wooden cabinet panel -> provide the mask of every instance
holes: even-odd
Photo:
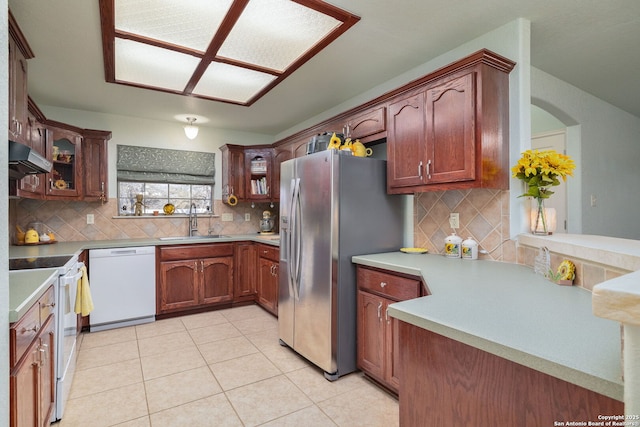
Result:
[[[406,187],[414,187],[424,184],[423,172],[426,155],[425,138],[425,107],[424,92],[413,94],[400,96],[389,104],[388,111],[389,128],[387,134],[387,153],[388,157],[387,170],[387,185],[389,189],[396,189]]]
[[[9,382],[10,390],[10,423],[11,427],[32,426],[49,426],[55,400],[55,318],[51,304],[54,297],[54,289],[52,285],[23,317],[10,326],[10,378]],[[32,338],[25,346],[24,338],[28,336]]]
[[[427,151],[426,180],[427,184],[456,182],[474,180],[476,176],[475,162],[476,152],[476,144],[475,131],[476,127],[475,112],[475,72],[471,71],[460,74],[429,86],[426,92],[426,143]]]
[[[399,322],[401,348],[400,355],[402,369],[400,379],[402,384],[399,395],[400,426],[507,426],[551,426],[565,420],[597,420],[600,414],[624,414],[624,403],[576,385],[432,332],[404,322]]]
[[[52,125],[48,124],[47,127],[51,134],[51,138],[47,142],[47,156],[53,160],[53,164],[51,172],[47,174],[47,199],[54,199],[71,200],[77,199],[82,195],[83,177],[83,171],[81,163],[82,155],[82,149],[81,147],[82,137],[80,133]]]
[[[484,188],[507,189],[509,184],[508,141],[508,74],[515,64],[507,59],[486,50],[481,50],[426,77],[421,85],[391,101],[388,110],[389,127],[387,140],[388,160],[387,192],[396,194],[470,188]],[[420,105],[424,111],[419,112]]]
[[[107,143],[111,136],[111,132],[93,131],[88,130],[84,132],[84,138],[82,144],[82,152],[84,172],[84,200],[106,202],[108,195],[108,160]]]
[[[221,172],[222,198],[223,203],[229,203],[229,198],[232,194],[239,200],[245,200],[244,169],[244,147],[235,145],[226,144],[221,147],[222,156],[221,160],[222,168]]]
[[[384,371],[385,331],[381,316],[383,312],[384,299],[370,293],[359,290],[357,294],[358,301],[357,306],[358,334],[358,365],[360,369],[381,380],[384,378]]]
[[[388,315],[388,308],[391,303],[419,297],[422,293],[421,280],[416,277],[396,274],[375,269],[357,266],[357,325],[358,335],[357,360],[358,366],[361,370],[394,393],[398,393],[400,385],[399,374],[400,370],[398,321]]]
[[[251,301],[255,299],[256,293],[256,289],[257,249],[255,244],[251,242],[238,242],[236,246],[234,269],[235,270],[234,287],[234,302]]]
[[[278,247],[261,244],[258,244],[258,277],[257,300],[258,304],[277,317],[278,304],[279,270],[279,249]]]
[[[159,263],[158,274],[156,304],[158,314],[173,313],[225,303],[229,303],[233,300],[234,288],[234,245],[230,243],[208,244],[182,245],[159,247],[157,254]]]
[[[274,148],[273,168],[272,183],[272,199],[275,201],[279,201],[280,195],[280,183],[281,163],[290,159],[293,157],[293,154],[290,146],[283,146]]]
[[[233,300],[233,257],[222,257],[220,258],[210,258],[201,260],[202,286],[202,303],[207,304],[212,304],[225,302],[229,302]]]
[[[9,139],[23,143],[28,143],[27,108],[28,104],[27,85],[27,75],[28,71],[27,58],[19,43],[11,36],[9,40],[8,60],[9,70]]]
[[[361,268],[357,270],[357,279],[359,288],[365,291],[375,293],[399,301],[414,298],[420,294],[421,281],[414,278],[408,278],[371,269]]]
[[[386,129],[386,112],[384,105],[356,115],[347,121],[345,136],[350,138],[353,140],[359,139],[365,142],[367,141],[367,137],[374,136],[376,138],[368,138],[372,140],[383,138],[385,136],[383,133]]]
[[[183,260],[181,261],[164,261],[160,263],[160,274],[158,298],[158,305],[157,309],[160,313],[168,311],[190,308],[198,305],[199,299],[198,278],[199,266],[197,260]]]

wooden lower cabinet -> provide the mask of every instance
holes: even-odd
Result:
[[[10,326],[10,348],[11,358],[10,381],[10,427],[35,426],[49,426],[55,402],[55,316],[50,308],[54,297],[54,291],[52,286],[39,300],[19,321]]]
[[[272,246],[262,244],[258,244],[258,279],[257,300],[258,304],[271,313],[276,316],[278,312],[279,260],[279,248]]]
[[[395,302],[420,297],[422,293],[422,287],[420,278],[409,276],[402,276],[380,270],[357,266],[357,281],[358,285],[357,298],[357,338],[358,342],[357,355],[358,368],[382,385],[398,394],[400,384],[399,373],[399,344],[398,321],[388,315],[388,306]]]
[[[563,425],[566,421],[589,422],[598,422],[598,415],[624,415],[624,403],[503,358],[405,322],[399,321],[401,349],[400,355],[401,367],[400,377],[402,384],[399,395],[400,425],[408,427],[417,426],[516,426],[533,427]]]
[[[158,248],[158,257],[157,314],[162,314],[198,308],[225,303],[233,302],[234,244],[200,244],[196,245],[180,245]]]
[[[235,272],[234,295],[233,302],[255,301],[256,296],[256,285],[257,247],[253,242],[238,242],[235,247]]]

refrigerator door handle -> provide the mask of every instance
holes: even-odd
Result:
[[[293,251],[293,283],[294,296],[298,301],[299,299],[301,267],[302,247],[302,234],[301,208],[300,185],[300,180],[298,177],[295,181],[294,190],[294,199],[292,205],[292,230],[291,234],[294,240]]]

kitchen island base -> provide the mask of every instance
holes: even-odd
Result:
[[[496,426],[503,425],[540,427],[565,425],[569,422],[604,422],[603,416],[623,416],[624,404],[619,401],[470,346],[402,321],[399,326],[400,332],[400,375],[401,387],[399,393],[400,426]]]

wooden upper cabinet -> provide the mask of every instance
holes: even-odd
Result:
[[[47,142],[47,157],[51,159],[53,164],[51,172],[47,174],[47,198],[56,199],[77,199],[82,196],[83,180],[83,170],[81,162],[82,156],[82,135],[78,132],[70,130],[47,123],[47,128],[50,132],[51,136]]]
[[[427,151],[425,176],[427,184],[457,182],[474,180],[476,176],[475,161],[476,154],[475,145],[475,124],[476,120],[475,111],[475,71],[460,74],[429,87],[426,92],[426,139],[425,143]]]
[[[221,147],[222,156],[221,160],[222,168],[221,175],[222,189],[222,202],[228,204],[231,196],[235,196],[240,201],[245,200],[244,169],[244,147],[238,145],[226,144]]]
[[[84,172],[84,200],[106,202],[108,197],[108,142],[111,137],[111,132],[89,130],[85,130],[82,145],[82,152]]]
[[[273,148],[262,146],[258,148],[254,146],[245,148],[244,159],[245,157],[245,191],[247,199],[251,201],[271,201],[273,196],[272,191],[273,161]]]
[[[388,116],[389,128],[387,134],[387,187],[398,192],[403,188],[411,188],[424,184],[423,167],[426,158],[425,133],[425,93],[421,91],[400,96],[390,102],[388,110]]]
[[[46,150],[47,130],[42,121],[43,116],[30,99],[29,104],[27,124],[27,144],[40,155],[45,156]],[[45,194],[47,181],[44,174],[28,174],[19,181],[17,185],[17,196],[28,198],[43,198]]]
[[[389,126],[387,140],[388,162],[388,175],[387,188],[389,193],[408,193],[470,188],[508,189],[509,176],[508,151],[509,146],[508,93],[508,74],[516,64],[487,50],[481,50],[428,76],[416,87],[390,101],[388,111]]]
[[[386,136],[386,109],[384,105],[381,105],[348,118],[347,122],[344,129],[344,136],[354,140],[358,139],[363,143],[380,139]]]
[[[8,76],[9,82],[8,86],[9,98],[8,106],[9,112],[8,123],[9,139],[26,144],[28,143],[28,102],[27,81],[28,69],[27,60],[34,57],[33,53],[13,16],[9,10],[8,70]]]

